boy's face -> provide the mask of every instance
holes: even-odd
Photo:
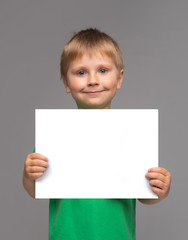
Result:
[[[111,108],[111,102],[113,98],[116,93],[116,90],[121,88],[123,77],[123,69],[119,72],[112,59],[105,55],[97,54],[93,55],[85,54],[80,58],[75,59],[70,65],[67,74],[67,81],[64,80],[64,83],[67,93],[71,93],[76,102],[79,109],[91,108],[98,109],[107,109]]]

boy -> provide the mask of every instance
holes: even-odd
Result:
[[[76,33],[66,45],[61,56],[61,74],[65,87],[67,93],[71,93],[77,105],[78,109],[110,109],[112,100],[116,93],[116,90],[121,88],[123,79],[124,67],[120,48],[116,42],[108,35],[96,29],[87,29]],[[135,199],[50,199],[49,208],[49,236],[50,240],[115,240],[135,240]],[[23,178],[23,183],[26,190],[34,199],[35,196],[35,180],[43,175],[48,166],[48,158],[38,153],[31,153],[26,157]],[[140,199],[139,201],[146,204],[153,204],[158,202],[167,197],[170,189],[171,176],[169,172],[163,168],[156,167],[149,170],[146,176],[149,180],[151,186],[154,193],[158,195],[159,199]]]

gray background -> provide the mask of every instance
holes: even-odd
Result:
[[[64,85],[60,82],[59,65],[60,55],[65,43],[72,37],[73,32],[88,27],[96,27],[108,33],[118,41],[123,51],[126,69],[123,86],[114,99],[113,108],[158,108],[160,116],[159,147],[160,165],[168,169],[172,174],[172,180],[171,193],[167,199],[157,205],[149,206],[137,203],[137,239],[142,240],[150,239],[155,240],[187,239],[188,209],[186,204],[188,175],[187,174],[188,163],[187,158],[187,123],[188,119],[187,108],[188,99],[187,95],[188,85],[187,80],[188,58],[188,1],[184,0],[143,0],[117,1],[97,0],[93,1],[81,0],[58,1],[22,0],[0,0],[0,151],[1,155],[0,164],[0,239],[7,240],[13,239],[18,240],[48,239],[48,200],[35,200],[29,197],[22,187],[22,172],[26,156],[34,150],[34,108],[77,108],[70,95],[65,94]]]

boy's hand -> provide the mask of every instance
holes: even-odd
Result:
[[[158,195],[159,199],[163,199],[168,196],[170,189],[171,180],[171,176],[170,171],[169,173],[166,169],[159,167],[156,167],[149,169],[147,174],[146,175],[146,176],[149,180],[149,182],[152,187],[152,191]]]
[[[24,172],[26,176],[27,177],[32,180],[35,180],[42,176],[46,170],[48,166],[48,161],[47,157],[44,156],[38,153],[32,153],[28,155],[25,160]]]

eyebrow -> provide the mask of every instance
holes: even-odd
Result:
[[[89,68],[83,65],[78,65],[78,66],[71,69],[72,73],[73,72],[77,71],[81,69],[81,70],[85,70]],[[100,64],[97,66],[97,70],[99,68],[106,68],[111,69],[114,67],[110,64]]]

